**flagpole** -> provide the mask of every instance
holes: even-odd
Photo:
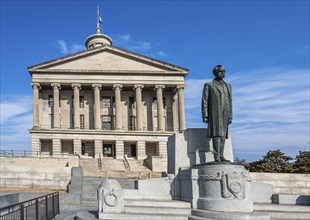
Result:
[[[100,21],[100,15],[99,6],[97,6],[97,25],[96,32],[97,34],[101,34]]]

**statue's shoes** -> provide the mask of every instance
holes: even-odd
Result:
[[[222,156],[220,157],[220,161],[226,162],[230,162],[232,161],[228,160]]]

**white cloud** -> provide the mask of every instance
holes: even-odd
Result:
[[[57,43],[61,53],[63,54],[67,54],[74,53],[81,51],[85,49],[85,46],[80,44],[73,43],[70,45],[69,45],[63,40],[58,40]]]
[[[31,150],[31,139],[28,130],[32,125],[32,96],[1,96],[0,111],[1,109],[1,121],[0,148],[3,150],[7,149],[22,150]]]
[[[147,41],[135,40],[132,38],[130,34],[126,34],[122,35],[118,35],[114,37],[113,37],[115,45],[116,45],[127,50],[143,54],[147,56],[159,58],[164,58],[168,57],[168,54],[165,52],[161,50],[160,51],[156,51],[157,45]]]
[[[287,153],[294,157],[299,150],[309,150],[309,111],[309,71],[304,69],[296,69],[281,66],[280,67],[260,69],[245,73],[232,73],[233,76],[227,77],[227,81],[233,84],[233,123],[230,128],[232,136],[233,144],[234,149],[238,157],[243,156],[249,159],[257,160],[269,150],[278,148],[285,149]],[[204,82],[212,80],[210,79],[192,79],[186,80],[185,100],[186,108],[187,127],[202,127],[206,126],[201,122],[201,96]]]
[[[61,53],[66,54],[69,52],[68,49],[66,42],[63,40],[58,40],[57,42]]]
[[[75,53],[81,51],[85,49],[85,46],[80,44],[74,44],[76,43],[72,44],[71,48],[70,49],[70,53]]]
[[[157,53],[161,58],[165,58],[169,56],[168,55],[166,52],[162,51],[158,51]]]

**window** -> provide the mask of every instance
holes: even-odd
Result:
[[[48,103],[49,107],[53,107],[54,105],[54,100],[53,96],[49,95],[51,96],[48,96]]]
[[[79,104],[80,108],[84,108],[84,96],[80,96],[79,99]]]
[[[157,98],[155,97],[153,97],[153,107],[157,107]]]
[[[109,108],[111,108],[111,97],[102,97],[102,105],[103,109],[104,107]]]
[[[129,126],[129,130],[136,130],[136,126],[135,123],[136,125],[135,121],[136,117],[134,116],[130,116]]]
[[[154,97],[153,100],[153,107],[157,107],[158,101],[157,102],[157,97]],[[163,99],[163,108],[166,108],[166,100],[164,96]]]
[[[112,130],[112,122],[111,118],[113,117],[109,116],[102,116],[102,129],[105,130]]]
[[[135,102],[134,97],[129,97],[129,108],[132,108],[130,109],[134,108],[134,100]]]
[[[74,114],[72,114],[71,123],[71,128],[74,128]]]
[[[80,129],[84,129],[84,115],[80,115]]]

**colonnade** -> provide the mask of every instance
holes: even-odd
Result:
[[[172,103],[172,114],[173,126],[174,128],[178,127],[180,131],[185,130],[185,121],[184,98],[184,85],[176,85],[175,89],[177,101]],[[157,117],[158,131],[164,131],[165,129],[163,98],[163,92],[165,88],[165,85],[154,85],[154,91],[156,92],[157,104]],[[140,84],[137,84],[132,87],[135,91],[136,107],[136,117],[137,123],[136,130],[141,131],[143,130],[143,115],[142,92],[144,85]],[[117,130],[122,130],[122,118],[121,93],[123,86],[122,84],[113,84],[112,87],[115,93],[115,121],[116,119],[115,128]],[[102,84],[95,83],[97,84],[92,84],[92,88],[94,91],[94,124],[95,130],[101,130],[100,109],[100,91],[102,88]],[[31,83],[33,90],[33,129],[37,129],[40,127],[39,112],[39,91],[41,88],[40,83],[34,82]],[[54,121],[54,129],[60,129],[59,108],[59,95],[61,87],[60,83],[52,83],[50,84],[53,89],[54,105],[53,109]],[[79,110],[79,100],[81,87],[82,87],[80,83],[72,83],[74,106],[74,129],[79,129]]]

